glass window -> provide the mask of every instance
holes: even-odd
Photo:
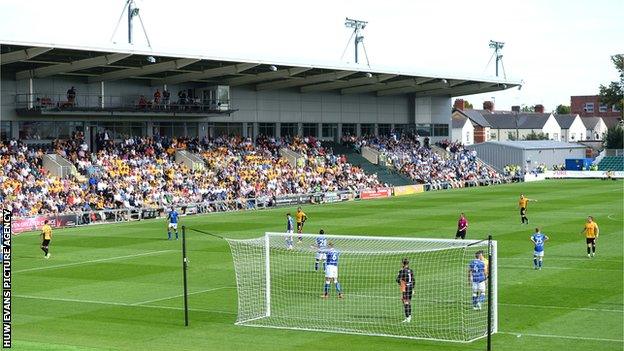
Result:
[[[448,124],[434,124],[433,127],[433,136],[448,136],[449,134],[449,128]]]
[[[466,143],[469,143],[470,141],[470,132],[466,132]]]
[[[356,134],[356,124],[346,123],[348,124],[342,124],[342,135],[347,136],[355,136]]]
[[[337,124],[332,124],[324,123],[322,126],[322,137],[325,138],[333,138],[336,136],[337,130]]]
[[[238,136],[242,135],[242,123],[214,123],[214,137],[223,136]]]
[[[283,137],[294,136],[298,135],[298,124],[296,123],[281,123],[280,128],[280,135]]]
[[[303,136],[310,136],[317,137],[317,131],[318,125],[315,123],[304,123],[303,126]]]
[[[608,111],[608,107],[607,104],[601,103],[599,106],[599,112],[606,112]]]
[[[0,123],[0,140],[7,140],[11,139],[11,122],[9,121],[3,121],[1,122]]]
[[[275,136],[275,124],[273,123],[259,123],[259,134],[262,135],[266,136],[271,137]]]
[[[167,136],[171,137],[172,135],[173,137],[172,123],[170,122],[160,122],[158,123],[154,123],[154,135]]]
[[[47,121],[33,121],[29,122],[19,122],[19,139],[26,140],[50,140],[55,139],[56,135],[55,130],[55,122]]]
[[[191,123],[187,123],[187,136],[191,138],[195,138],[198,137],[198,125],[199,124],[190,122]]]
[[[431,125],[429,124],[417,124],[416,127],[416,131],[419,136],[431,136],[432,134]]]
[[[379,124],[378,127],[378,134],[381,136],[389,136],[391,132],[391,124]]]
[[[183,137],[186,135],[185,128],[185,123],[174,123],[173,126],[173,133],[172,137]]]
[[[364,124],[361,124],[361,135],[364,136],[370,136],[374,135],[374,124],[370,124],[366,123],[367,124],[362,123]]]
[[[585,107],[584,108],[585,112],[594,112],[594,103],[585,103]]]

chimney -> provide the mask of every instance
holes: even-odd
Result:
[[[534,106],[534,112],[537,113],[544,113],[544,106],[542,104],[538,104]]]
[[[483,104],[483,108],[484,110],[488,110],[489,112],[493,112],[494,110],[494,103],[491,101],[484,101]]]
[[[516,105],[514,106],[512,106],[511,109],[513,112],[520,112],[520,106]]]
[[[464,111],[464,100],[462,99],[455,99],[453,107],[456,109]]]

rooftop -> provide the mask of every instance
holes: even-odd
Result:
[[[6,41],[0,41],[0,61],[3,76],[16,79],[41,78],[57,76],[76,76],[85,78],[90,83],[127,79],[146,80],[152,85],[175,84],[198,82],[212,85],[251,86],[257,90],[297,89],[303,93],[327,91],[336,91],[342,94],[371,93],[381,96],[412,94],[416,96],[458,96],[498,91],[520,86],[522,82],[499,79],[480,78],[369,68],[351,65],[310,65],[282,62],[227,58],[124,49],[83,47],[77,46]]]
[[[578,144],[558,141],[548,140],[534,140],[529,141],[491,141],[482,144],[491,144],[500,145],[513,148],[528,150],[550,149],[554,149],[585,148],[585,146]]]

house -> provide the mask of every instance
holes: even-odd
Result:
[[[586,127],[581,118],[578,114],[556,114],[554,116],[561,129],[560,141],[575,142],[583,140],[586,140],[587,132]]]
[[[461,143],[465,145],[473,145],[474,141],[475,134],[474,136],[475,129],[470,119],[460,114],[452,114],[452,128],[451,135],[452,141]]]
[[[608,128],[604,121],[602,117],[580,117],[585,126],[586,130],[586,140],[603,140]]]
[[[615,105],[611,106],[601,103],[599,95],[591,95],[589,96],[571,96],[571,113],[578,114],[582,117],[605,117],[622,118],[623,111],[620,111]]]
[[[490,140],[502,141],[513,140],[519,140],[526,139],[527,135],[534,133],[543,133],[551,140],[560,140],[561,132],[561,128],[558,123],[553,114],[549,113],[499,113],[498,112],[482,114],[491,126],[490,131]]]
[[[490,126],[488,122],[483,117],[483,113],[490,113],[490,111],[485,109],[483,110],[468,109],[464,109],[464,99],[456,99],[453,107],[452,117],[464,117],[469,119],[474,128],[473,135],[473,142],[478,143],[485,142],[489,140],[490,130]],[[493,105],[486,105],[484,102],[484,107],[493,109]]]

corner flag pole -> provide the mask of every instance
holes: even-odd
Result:
[[[492,237],[491,233],[488,237],[488,275],[487,280],[488,284],[487,293],[487,302],[488,300],[487,309],[487,313],[488,317],[487,324],[487,351],[491,351],[492,322],[492,281],[491,277],[492,271],[492,257],[493,257],[492,253],[493,249],[492,241]]]
[[[189,326],[188,311],[188,296],[187,277],[188,261],[186,251],[186,239],[185,235],[186,227],[182,225],[182,253],[183,259],[182,263],[183,275],[183,279],[184,313],[185,326]]]

